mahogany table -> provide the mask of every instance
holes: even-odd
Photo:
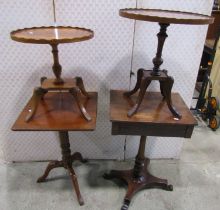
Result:
[[[62,67],[59,62],[58,44],[64,43],[68,43],[84,41],[93,38],[94,34],[92,30],[88,29],[75,27],[65,26],[50,26],[46,27],[37,27],[20,29],[11,32],[11,36],[12,40],[24,43],[41,44],[47,44],[51,45],[54,62],[52,69],[56,79],[48,79],[45,77],[41,77],[41,87],[34,88],[33,99],[30,105],[30,111],[27,115],[25,119],[26,122],[29,122],[33,117],[36,112],[40,99],[49,91],[68,91],[72,94],[76,101],[79,109],[82,115],[87,121],[91,121],[91,116],[87,112],[81,101],[82,94],[89,99],[89,95],[85,89],[82,78],[80,77],[76,77],[73,79],[62,79],[61,76],[62,71]]]
[[[36,182],[44,182],[52,169],[60,167],[63,167],[68,170],[74,187],[75,189],[79,204],[82,205],[85,204],[81,195],[76,175],[72,167],[73,161],[78,160],[82,162],[86,161],[82,157],[82,156],[78,151],[72,155],[71,154],[68,131],[93,131],[96,125],[97,107],[97,93],[93,92],[89,93],[91,99],[83,98],[82,103],[86,109],[90,112],[92,119],[91,121],[85,121],[81,116],[81,114],[77,107],[77,104],[74,100],[70,93],[61,93],[49,92],[39,103],[38,108],[35,114],[30,122],[28,123],[24,120],[29,110],[29,106],[32,102],[33,98],[30,100],[23,110],[14,124],[12,128],[13,131],[58,131],[59,133],[61,150],[62,152],[62,161],[51,161],[48,165],[46,169],[44,174]]]
[[[169,110],[160,93],[154,92],[147,92],[143,98],[142,104],[140,106],[139,111],[134,117],[130,118],[127,115],[128,110],[133,107],[139,95],[135,94],[129,98],[124,96],[123,90],[111,90],[110,97],[111,104],[110,107],[110,119],[112,123],[112,135],[132,135],[141,136],[140,141],[139,150],[135,160],[135,164],[133,169],[120,171],[112,170],[109,174],[105,174],[103,178],[112,179],[116,178],[126,182],[128,185],[128,189],[121,210],[125,210],[128,209],[130,202],[134,194],[140,190],[147,188],[153,188],[155,187],[170,191],[173,191],[173,186],[168,184],[167,180],[158,178],[150,174],[148,170],[148,166],[150,162],[149,158],[145,158],[145,150],[146,136],[175,137],[191,138],[194,127],[197,123],[191,113],[178,93],[173,93],[172,96],[173,101],[178,109],[183,114],[181,120],[176,120],[169,114]]]
[[[195,25],[210,24],[214,22],[214,18],[204,15],[185,12],[173,11],[166,10],[146,9],[120,9],[119,15],[126,18],[144,21],[158,22],[160,26],[160,32],[157,34],[158,38],[158,44],[156,56],[153,60],[154,65],[153,70],[149,70],[139,69],[137,75],[137,82],[135,88],[132,90],[124,93],[125,96],[129,97],[135,93],[140,89],[138,98],[136,102],[132,108],[128,112],[129,117],[133,116],[138,110],[143,100],[144,95],[148,87],[153,80],[156,80],[160,82],[161,93],[166,101],[167,104],[170,111],[174,116],[176,118],[180,119],[181,115],[173,106],[171,95],[171,91],[174,83],[174,79],[167,74],[167,70],[161,70],[160,67],[163,62],[162,56],[162,52],[165,40],[168,36],[166,32],[167,28],[170,24],[188,24]]]

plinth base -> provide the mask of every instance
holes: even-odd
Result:
[[[105,174],[103,178],[109,179],[113,179],[115,178],[120,179],[128,184],[128,189],[124,199],[124,202],[122,207],[121,210],[127,210],[130,204],[130,202],[135,193],[136,193],[141,190],[147,188],[160,188],[165,190],[172,191],[173,190],[173,186],[168,184],[167,180],[155,177],[149,173],[148,168],[150,161],[149,159],[145,158],[144,153],[145,155],[146,136],[142,136],[141,135],[139,148],[137,156],[136,156],[134,168],[130,170],[126,170],[118,171],[112,170],[109,174]]]
[[[122,207],[121,210],[127,210],[130,204],[131,200],[134,195],[134,194],[143,189],[150,188],[158,188],[163,189],[169,191],[173,191],[173,187],[172,185],[168,185],[168,181],[165,179],[161,179],[154,176],[150,174],[148,170],[148,166],[150,162],[150,160],[146,158],[144,162],[144,165],[140,173],[140,176],[135,177],[135,173],[134,170],[136,169],[126,170],[120,170],[122,171],[117,170],[113,170],[108,174],[104,174],[104,178],[107,179],[119,179],[123,181],[128,184],[128,189],[126,195],[124,199],[124,202]]]

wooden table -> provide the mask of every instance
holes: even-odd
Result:
[[[11,32],[11,36],[12,40],[24,43],[39,44],[47,44],[51,45],[54,62],[52,69],[56,79],[48,79],[45,77],[41,77],[41,87],[34,88],[33,98],[30,111],[26,116],[25,121],[28,122],[32,119],[36,112],[39,103],[41,98],[49,91],[59,91],[68,90],[76,100],[79,109],[82,115],[87,121],[91,121],[91,116],[87,112],[81,101],[81,96],[83,95],[89,98],[89,95],[85,89],[83,81],[81,77],[76,77],[72,79],[62,79],[61,76],[62,71],[62,67],[59,62],[58,45],[59,44],[76,42],[85,41],[93,38],[94,34],[92,30],[83,28],[67,26],[50,26],[46,27],[37,27],[20,29]]]
[[[44,182],[52,169],[60,167],[63,167],[68,170],[74,187],[75,189],[79,204],[81,205],[85,204],[81,195],[76,175],[72,167],[73,161],[78,160],[84,163],[84,160],[79,152],[77,152],[72,155],[71,154],[68,131],[92,131],[96,128],[97,105],[97,93],[93,92],[90,92],[90,99],[85,97],[82,99],[82,103],[89,112],[92,118],[92,120],[88,122],[83,119],[80,112],[77,107],[77,104],[69,92],[61,93],[54,93],[50,92],[39,103],[37,111],[30,122],[26,123],[25,118],[29,111],[33,98],[27,104],[16,121],[12,128],[13,131],[58,131],[59,133],[61,150],[62,152],[62,161],[51,161],[48,165],[46,169],[44,174],[36,182]]]
[[[155,22],[159,23],[160,27],[160,32],[157,34],[158,38],[158,43],[156,56],[153,60],[154,66],[152,70],[139,69],[137,75],[137,82],[135,88],[132,90],[124,93],[125,96],[129,97],[135,93],[140,89],[138,98],[137,98],[136,102],[132,108],[128,112],[128,116],[131,117],[136,114],[143,100],[144,95],[147,89],[151,82],[155,80],[160,82],[161,93],[164,97],[171,113],[177,118],[180,119],[182,115],[178,109],[174,108],[172,101],[171,95],[171,91],[174,83],[174,79],[170,76],[168,76],[167,70],[161,70],[160,67],[163,62],[162,56],[162,52],[165,41],[168,36],[166,32],[169,25],[172,24],[188,24],[195,25],[210,24],[214,22],[214,18],[204,15],[185,12],[151,9],[135,9],[129,8],[131,9],[121,9],[119,13],[120,16],[131,19],[145,21]]]
[[[191,113],[178,93],[173,93],[172,96],[173,101],[182,114],[182,118],[179,120],[169,114],[169,110],[160,93],[154,92],[147,92],[137,114],[130,118],[127,115],[128,110],[134,105],[139,95],[135,94],[129,98],[125,97],[122,90],[111,90],[110,119],[112,123],[112,135],[136,135],[141,136],[138,154],[136,156],[134,168],[130,170],[117,171],[113,170],[108,174],[103,175],[107,179],[112,179],[117,178],[125,181],[128,185],[128,189],[124,199],[124,203],[121,209],[124,210],[128,209],[131,200],[134,194],[140,190],[147,188],[151,188],[155,187],[171,191],[173,190],[173,186],[168,184],[167,180],[158,178],[150,174],[147,168],[150,162],[149,158],[145,158],[145,152],[146,136],[176,137],[190,138],[192,134],[194,127],[197,123]]]

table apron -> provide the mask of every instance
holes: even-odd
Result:
[[[113,122],[112,123],[112,135],[129,135],[148,136],[168,137],[176,137],[191,138],[194,127],[194,125],[166,125],[156,124],[150,125],[142,123],[135,123],[135,126],[133,123]]]

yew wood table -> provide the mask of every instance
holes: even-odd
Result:
[[[11,32],[11,36],[12,40],[24,43],[39,44],[47,44],[51,45],[54,63],[52,68],[56,78],[54,79],[48,79],[45,77],[41,77],[41,87],[34,88],[33,99],[30,104],[30,108],[28,113],[24,120],[28,122],[31,120],[36,112],[40,99],[49,91],[68,91],[72,94],[76,101],[79,109],[82,115],[87,121],[91,121],[91,117],[81,102],[81,98],[82,94],[89,99],[89,95],[85,89],[83,81],[81,77],[76,77],[72,79],[61,79],[62,68],[59,62],[58,44],[64,43],[68,43],[84,41],[93,38],[94,34],[92,30],[88,29],[75,27],[65,26],[49,26],[47,27],[37,27],[20,29]]]
[[[85,121],[81,116],[81,114],[77,107],[77,104],[74,100],[70,93],[59,93],[49,92],[39,103],[38,108],[35,114],[30,122],[28,123],[24,120],[29,110],[29,106],[32,102],[33,98],[27,104],[24,109],[19,116],[12,128],[13,131],[59,131],[60,144],[62,153],[62,161],[51,161],[48,165],[46,169],[44,174],[36,182],[44,182],[52,169],[60,167],[63,167],[69,171],[72,182],[75,189],[79,204],[82,205],[85,204],[81,195],[76,175],[72,167],[73,161],[78,160],[84,163],[84,160],[79,152],[77,152],[72,155],[71,154],[68,131],[93,131],[96,126],[97,104],[97,93],[93,92],[89,92],[90,98],[91,99],[85,98],[82,99],[82,103],[86,109],[90,112],[92,119],[91,121]]]
[[[150,174],[147,168],[150,162],[149,158],[145,158],[145,145],[147,136],[172,137],[177,137],[190,138],[192,134],[194,127],[197,123],[191,113],[178,93],[173,93],[172,96],[173,101],[178,109],[184,115],[180,120],[176,120],[169,114],[169,110],[160,93],[154,92],[147,92],[144,97],[138,113],[130,119],[127,115],[128,110],[134,105],[139,95],[135,94],[129,98],[125,97],[123,93],[125,91],[117,90],[111,90],[110,119],[112,123],[112,135],[132,135],[141,136],[140,141],[139,150],[135,160],[135,164],[133,169],[121,171],[112,170],[109,174],[105,174],[103,178],[110,179],[118,178],[124,181],[128,184],[128,189],[121,210],[125,210],[128,209],[131,199],[136,192],[145,188],[151,188],[155,187],[171,191],[173,190],[173,186],[168,184],[167,180],[158,178]]]
[[[133,116],[138,110],[143,100],[146,91],[151,82],[155,80],[160,82],[161,93],[166,101],[167,104],[170,111],[174,117],[180,119],[181,115],[179,111],[176,110],[173,105],[171,95],[171,91],[174,83],[174,79],[170,76],[168,76],[167,70],[161,70],[160,67],[163,62],[162,56],[162,52],[165,40],[168,36],[166,32],[167,28],[170,24],[188,24],[195,25],[210,24],[214,22],[214,18],[204,15],[185,12],[173,11],[166,10],[146,9],[121,9],[119,13],[120,16],[131,19],[145,21],[155,22],[159,23],[160,27],[160,31],[157,35],[158,39],[158,44],[156,56],[153,60],[154,68],[150,70],[139,69],[137,73],[137,82],[135,88],[132,90],[124,93],[125,96],[129,97],[135,93],[140,89],[138,98],[137,98],[136,102],[132,108],[128,112],[129,117]]]

